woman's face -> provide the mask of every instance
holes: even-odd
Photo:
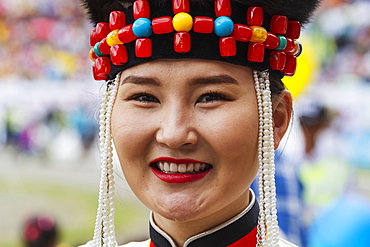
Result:
[[[159,60],[138,65],[123,71],[112,115],[111,125],[114,142],[123,171],[128,182],[137,197],[156,214],[167,219],[184,222],[202,219],[226,213],[235,214],[241,211],[248,203],[248,189],[257,172],[258,116],[256,95],[251,69],[244,67],[216,61],[190,59],[188,60]]]

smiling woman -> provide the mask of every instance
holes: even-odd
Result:
[[[300,1],[303,5],[287,1],[257,1],[207,0],[197,1],[179,0],[167,1],[138,0],[132,1],[84,1],[92,19],[97,24],[91,35],[94,78],[107,81],[107,89],[102,102],[100,120],[100,137],[102,157],[102,170],[99,205],[94,237],[86,246],[116,246],[114,227],[114,190],[112,152],[114,144],[126,180],[137,197],[152,211],[150,219],[150,240],[139,243],[131,243],[126,246],[150,246],[154,247],[197,246],[294,246],[280,238],[276,213],[274,152],[284,135],[290,122],[292,102],[290,93],[284,89],[281,81],[282,75],[293,75],[301,46],[299,42],[300,22],[305,22],[318,3],[314,1]],[[260,206],[256,201],[254,192],[249,188],[259,170],[259,182]]]

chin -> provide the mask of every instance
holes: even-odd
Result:
[[[156,212],[156,213],[169,220],[177,222],[183,222],[183,223],[195,220],[201,217],[200,212],[197,212],[194,208],[192,209],[184,210],[180,210],[173,208],[171,209],[166,211]]]
[[[158,214],[167,219],[178,222],[186,222],[194,220],[203,216],[208,213],[206,212],[210,208],[206,206],[206,202],[202,201],[201,203],[192,196],[187,196],[185,197],[177,198],[173,198],[169,200],[163,201],[160,204],[154,205],[153,211]]]

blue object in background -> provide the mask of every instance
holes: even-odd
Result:
[[[369,130],[363,130],[355,133],[352,133],[352,135],[347,136],[347,140],[349,141],[350,145],[348,145],[350,158],[349,156],[349,158],[352,164],[354,164],[356,167],[361,168],[370,169],[370,132]]]
[[[314,247],[347,247],[351,246],[362,247],[370,247],[370,202],[366,199],[358,195],[348,194],[337,200],[318,216],[310,228],[309,233],[309,246]]]

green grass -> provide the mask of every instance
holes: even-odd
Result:
[[[94,225],[97,205],[98,191],[84,189],[68,184],[53,183],[42,181],[36,181],[31,179],[22,181],[22,186],[18,186],[10,188],[3,180],[0,180],[0,246],[7,247],[15,247],[22,246],[20,241],[21,227],[27,215],[38,213],[48,213],[53,215],[56,219],[60,229],[60,242],[66,243],[72,246],[84,243],[92,239]],[[137,201],[128,201],[122,202],[118,201],[116,204],[116,232],[124,231],[132,225],[146,217],[143,213],[143,208],[137,205]],[[141,218],[137,217],[141,214]]]

